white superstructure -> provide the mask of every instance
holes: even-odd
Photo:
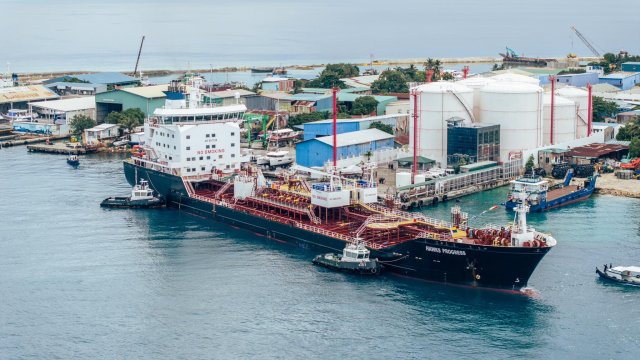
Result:
[[[209,175],[217,173],[228,173],[240,169],[240,163],[247,160],[242,158],[240,146],[240,127],[246,107],[242,104],[237,105],[214,107],[201,107],[199,91],[197,83],[186,91],[189,95],[187,99],[176,90],[177,86],[170,87],[166,106],[155,110],[153,115],[145,124],[145,142],[147,149],[146,157],[173,174],[183,176],[194,176]]]

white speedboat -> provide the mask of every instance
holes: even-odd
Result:
[[[288,151],[281,150],[283,151],[278,151],[268,152],[265,156],[257,157],[256,161],[257,165],[260,165],[273,167],[282,166],[290,164],[294,161],[293,157],[289,155]]]
[[[29,122],[34,122],[37,118],[37,114],[30,113],[28,110],[16,109],[9,109],[6,113],[2,115],[3,118],[12,122],[14,121]]]
[[[603,279],[619,283],[630,285],[640,286],[640,266],[607,266],[605,263],[603,270],[596,268],[596,273]]]

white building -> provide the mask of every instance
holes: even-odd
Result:
[[[97,144],[103,140],[112,139],[120,135],[119,125],[115,124],[101,124],[89,129],[85,129],[84,136],[85,143],[89,145],[93,144]]]
[[[77,115],[84,115],[89,117],[94,120],[96,119],[96,109],[95,96],[72,98],[48,101],[30,102],[29,106],[32,112],[37,112],[40,118],[54,121],[57,124],[65,124]]]

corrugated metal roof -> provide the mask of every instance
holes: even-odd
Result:
[[[368,143],[381,140],[389,139],[393,139],[394,135],[385,132],[378,129],[367,129],[365,130],[338,134],[336,139],[338,147],[341,147],[359,144]],[[316,140],[332,146],[333,144],[333,135],[325,136],[310,140],[308,141],[312,141]]]
[[[310,101],[316,101],[328,98],[330,97],[329,95],[321,94],[312,94],[298,93],[300,94],[296,94],[288,96],[287,99],[293,101],[297,100]]]
[[[88,131],[94,132],[97,131],[101,131],[115,127],[119,127],[119,125],[117,124],[113,124],[103,123],[92,128],[85,130]]]
[[[93,90],[101,86],[105,85],[101,84],[81,83],[69,82],[57,82],[44,85],[48,88],[63,87],[70,87],[74,88],[81,89]]]
[[[408,116],[408,114],[391,114],[387,115],[383,115],[362,118],[344,119],[337,119],[338,123],[361,122],[370,121],[389,119]],[[321,124],[332,123],[334,119],[326,119],[324,120],[320,120],[316,121],[308,122],[302,125],[313,124]]]
[[[370,95],[355,94],[349,93],[338,92],[337,97],[338,95],[338,101],[343,102],[352,102],[356,100],[358,98],[364,96],[371,96],[379,102],[390,101],[396,101],[398,97],[392,96]]]
[[[600,79],[623,79],[625,78],[637,76],[639,74],[636,72],[615,72],[604,76],[600,76]]]
[[[347,86],[354,87],[365,87],[369,88],[373,82],[379,79],[380,75],[362,75],[364,76],[360,76],[348,78],[341,78],[340,80],[344,82]]]
[[[25,86],[4,88],[0,89],[0,104],[5,103],[25,102],[38,100],[55,99],[60,97],[45,86],[39,85],[31,85],[29,86]]]
[[[207,93],[206,96],[213,98],[231,98],[235,97],[236,92],[237,93],[241,96],[255,95],[255,93],[244,89],[229,89],[231,90],[216,91]]]
[[[599,143],[572,148],[568,154],[568,155],[574,157],[578,157],[597,158],[615,152],[628,149],[628,146],[621,145],[615,144],[606,144]]]
[[[160,85],[128,88],[119,89],[123,91],[143,97],[148,98],[163,98],[167,95],[163,92],[168,90],[168,84]]]
[[[137,82],[138,79],[121,73],[113,72],[103,72],[97,73],[75,75],[69,77],[74,77],[84,81],[95,84],[106,84],[115,85],[127,83]]]
[[[44,108],[59,111],[65,112],[81,110],[89,109],[93,109],[96,107],[95,102],[95,96],[90,96],[86,97],[82,97],[47,101],[33,102],[29,104],[34,107]]]

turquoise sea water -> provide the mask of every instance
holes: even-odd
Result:
[[[638,264],[640,252],[640,200],[597,195],[584,202],[530,218],[531,224],[540,230],[552,232],[560,242],[541,263],[529,282],[537,294],[531,297],[429,283],[390,275],[373,278],[357,278],[315,267],[310,262],[317,253],[272,241],[254,234],[169,209],[149,211],[105,210],[98,207],[102,198],[129,192],[118,156],[85,156],[78,169],[69,168],[63,156],[29,154],[23,146],[0,151],[0,359],[50,359],[313,358],[434,358],[637,359],[640,355],[640,289],[606,284],[595,278],[594,267],[603,263]],[[458,204],[474,215],[505,198],[504,188],[462,198]],[[505,223],[511,217],[500,208],[477,219],[479,223]],[[452,202],[423,210],[433,216],[447,217]]]
[[[397,3],[379,0],[331,0],[317,1],[295,0],[194,0],[186,1],[164,0],[56,0],[0,0],[3,34],[0,38],[0,70],[8,61],[15,72],[82,70],[133,71],[141,36],[147,35],[141,60],[141,69],[206,69],[210,67],[310,64],[344,61],[367,62],[372,54],[377,59],[396,59],[438,57],[496,56],[508,46],[527,56],[564,56],[569,53],[591,56],[590,52],[568,28],[574,24],[601,53],[626,50],[632,53],[640,53],[640,33],[637,28],[640,3],[632,0],[616,6],[594,0],[579,0],[520,2],[497,0],[420,1],[408,0]]]

